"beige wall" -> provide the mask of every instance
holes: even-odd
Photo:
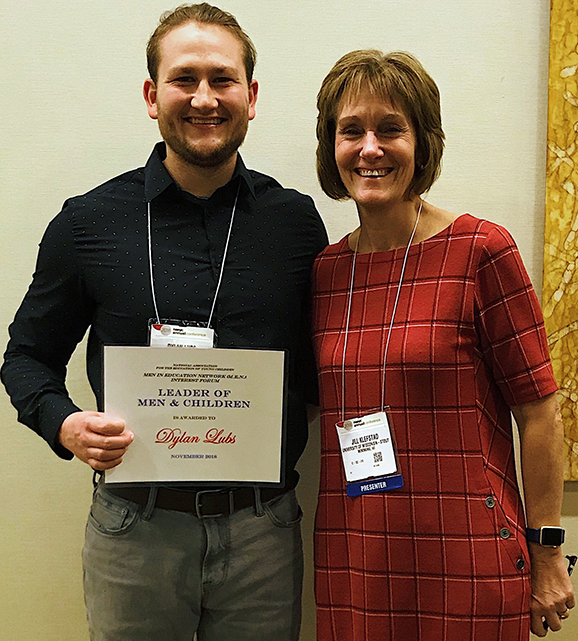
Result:
[[[260,55],[256,75],[261,84],[256,121],[252,122],[243,154],[249,165],[275,175],[283,183],[313,195],[335,241],[357,224],[353,207],[330,202],[317,187],[314,169],[315,95],[323,76],[340,55],[355,48],[405,49],[418,55],[440,85],[447,142],[443,175],[429,197],[437,205],[460,212],[466,211],[505,224],[517,239],[535,285],[540,288],[543,221],[549,0],[487,0],[483,4],[454,0],[392,0],[360,3],[349,0],[223,0],[222,7],[234,12],[254,40]],[[143,163],[158,137],[155,124],[147,118],[140,91],[145,74],[143,47],[161,11],[172,5],[152,0],[50,0],[3,0],[0,10],[3,109],[0,183],[2,220],[0,327],[6,328],[29,282],[39,237],[66,197],[82,192],[117,173]],[[60,462],[40,439],[18,423],[5,395],[0,395],[4,442],[0,452],[0,636],[14,641],[86,639],[81,588],[80,550],[90,493],[90,472],[80,464]],[[315,438],[301,465],[304,477],[302,493],[307,510],[306,531],[310,533],[317,481]],[[578,493],[568,486],[563,517],[569,532],[567,551],[578,551]],[[88,409],[93,404],[83,378],[83,353],[79,353],[70,368],[71,390],[76,401]],[[313,641],[313,607],[309,590],[303,640]],[[576,615],[557,640],[578,638]]]

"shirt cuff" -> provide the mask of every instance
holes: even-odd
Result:
[[[55,394],[50,394],[44,397],[40,424],[41,426],[41,434],[55,453],[61,458],[68,460],[73,459],[73,454],[61,445],[59,438],[59,430],[64,420],[71,414],[75,412],[82,411],[68,397]]]

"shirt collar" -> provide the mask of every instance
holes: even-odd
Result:
[[[145,166],[145,184],[144,188],[146,200],[149,202],[170,188],[180,189],[172,177],[167,170],[163,163],[166,156],[166,148],[164,142],[159,142],[155,146]],[[253,178],[243,162],[240,154],[238,154],[235,169],[230,181],[225,185],[219,189],[225,188],[236,180],[237,176],[245,182],[251,195],[255,198],[255,190]]]

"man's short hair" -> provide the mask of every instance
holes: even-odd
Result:
[[[434,81],[415,57],[405,52],[393,52],[385,54],[378,50],[356,50],[348,53],[338,60],[324,80],[317,97],[318,116],[317,121],[317,171],[319,182],[326,195],[336,200],[344,200],[350,197],[341,179],[335,160],[335,137],[338,112],[344,100],[355,100],[362,90],[367,90],[402,110],[413,126],[416,137],[415,168],[414,175],[406,193],[406,197],[423,194],[431,187],[440,174],[445,135],[442,128],[439,90]]]
[[[240,42],[243,48],[243,60],[248,81],[252,80],[254,68],[256,63],[256,50],[250,38],[241,27],[233,15],[207,3],[181,5],[174,10],[163,13],[160,18],[159,24],[149,39],[146,50],[148,71],[151,78],[156,83],[158,79],[158,72],[160,61],[160,43],[163,37],[172,30],[189,22],[196,22],[202,24],[217,25],[229,30]]]

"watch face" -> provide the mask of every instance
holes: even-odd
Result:
[[[541,528],[541,544],[544,546],[559,546],[563,543],[564,537],[564,531],[562,528],[554,527],[548,527],[546,526]]]

